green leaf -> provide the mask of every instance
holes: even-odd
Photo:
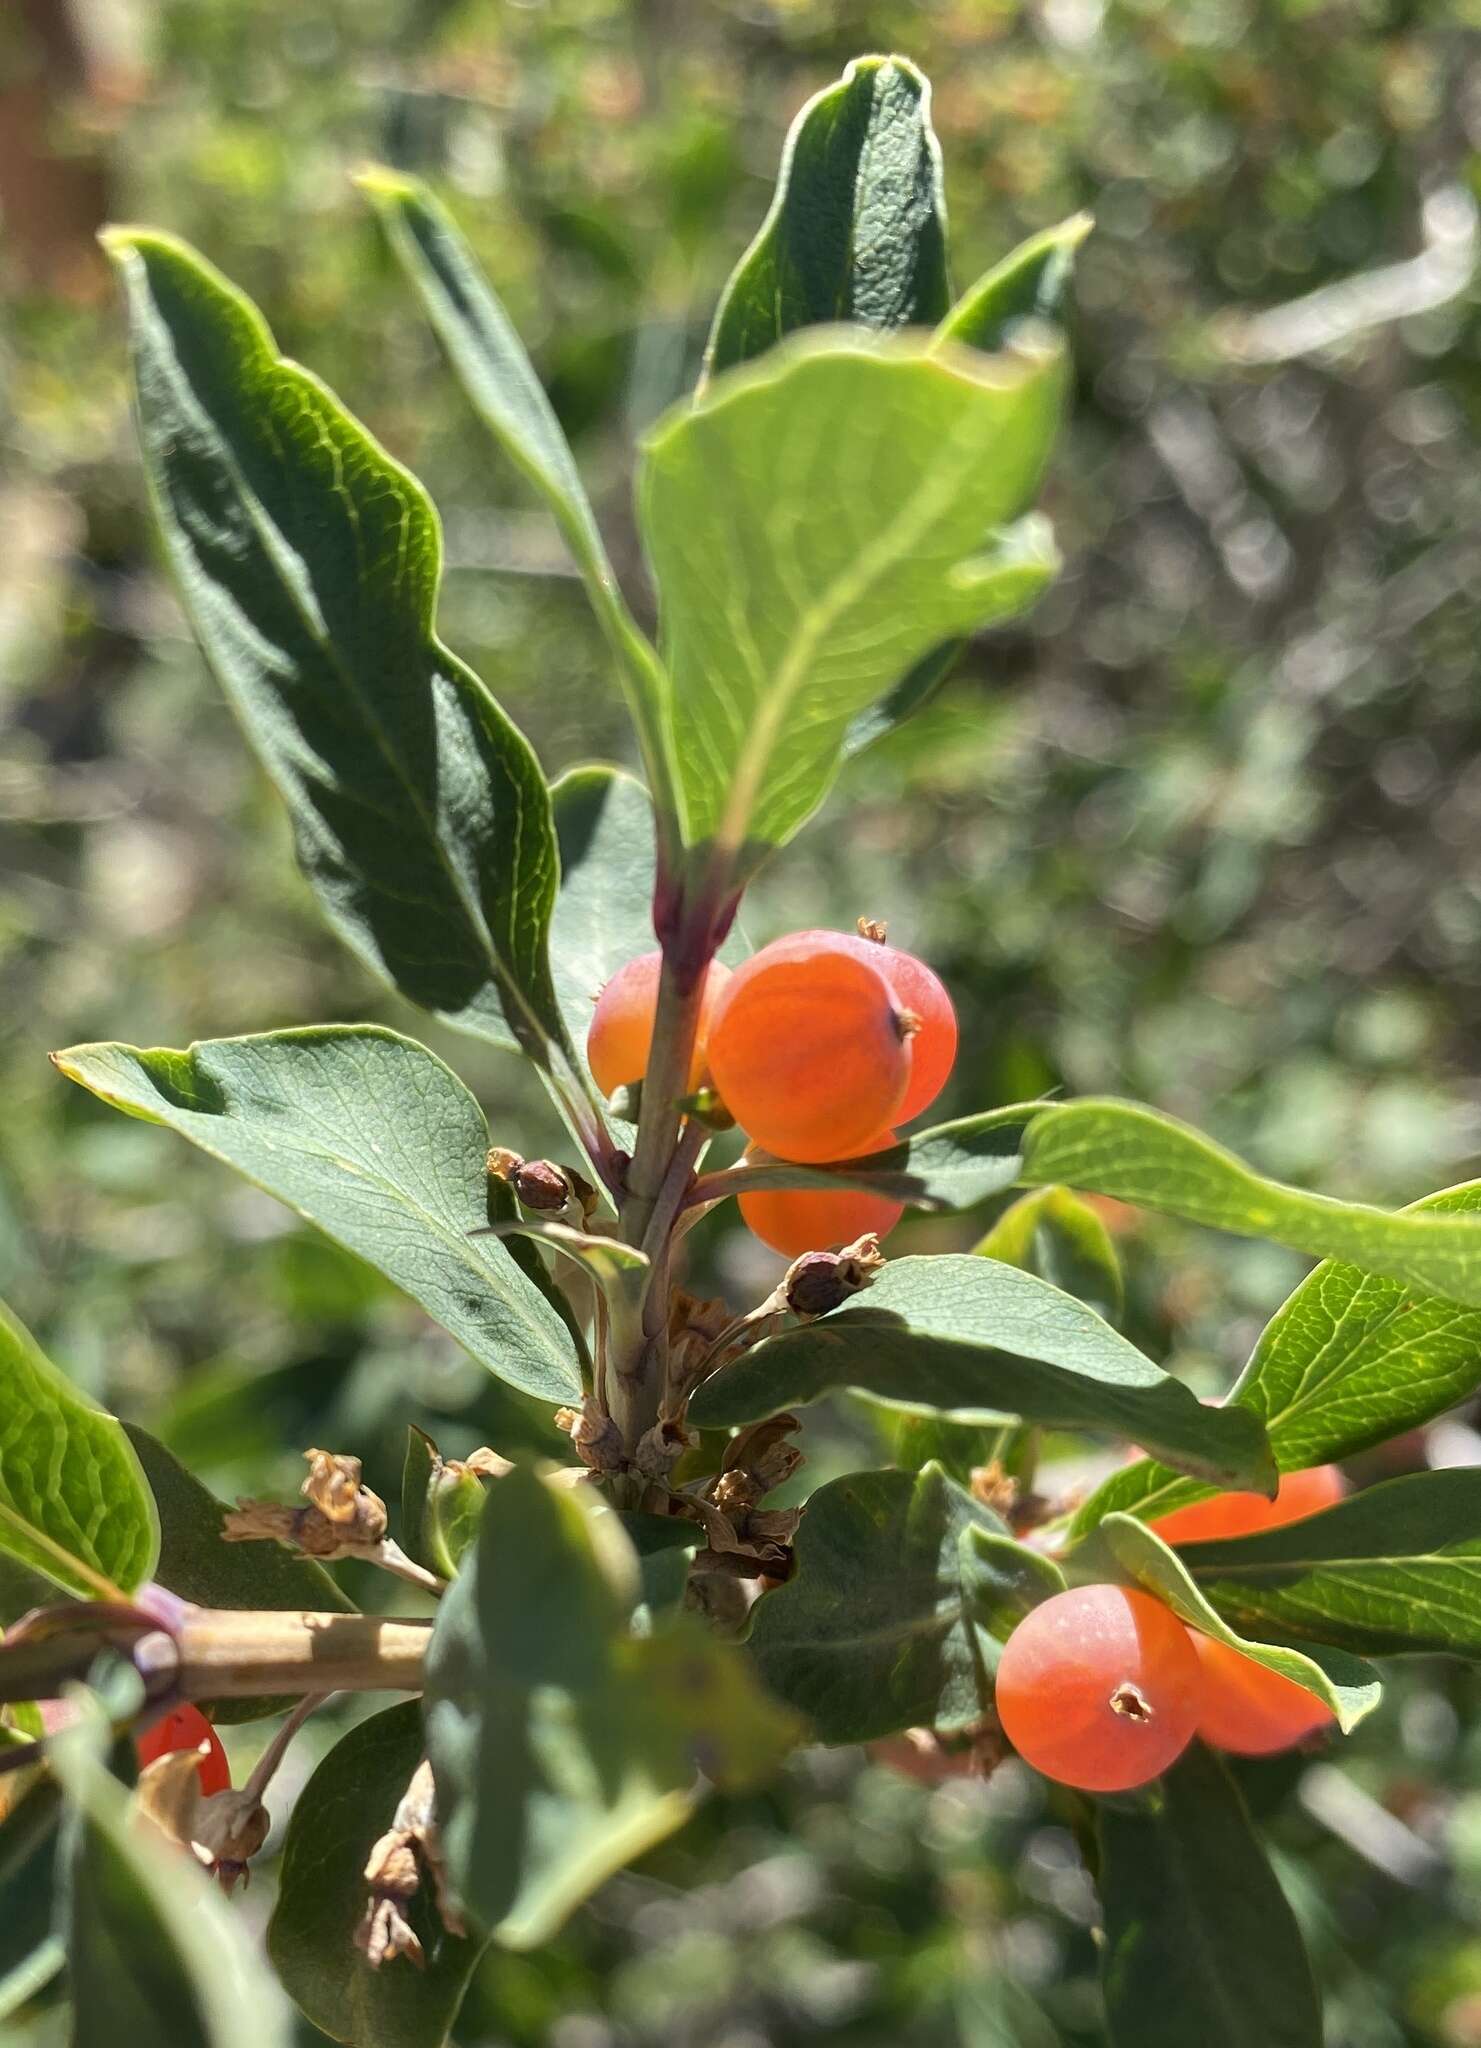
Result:
[[[890,1470],[849,1474],[820,1488],[810,1498],[796,1536],[794,1575],[755,1603],[747,1646],[766,1688],[806,1717],[817,1740],[830,1744],[871,1740],[913,1725],[958,1730],[979,1721],[986,1705],[987,1680],[973,1603],[982,1597],[981,1559],[964,1568],[965,1540],[973,1530],[1003,1539],[1008,1533],[999,1519],[931,1463],[918,1474]]]
[[[1123,1571],[1162,1601],[1187,1624],[1309,1691],[1333,1713],[1345,1734],[1377,1706],[1382,1690],[1374,1671],[1342,1648],[1309,1648],[1302,1650],[1276,1646],[1235,1633],[1219,1609],[1212,1605],[1191,1564],[1192,1553],[1175,1552],[1143,1524],[1125,1515],[1108,1515],[1097,1533]]]
[[[1056,350],[1002,357],[929,354],[921,343],[830,328],[797,335],[753,367],[727,373],[697,405],[669,414],[644,446],[639,518],[661,596],[683,834],[715,867],[710,887],[729,886],[796,831],[828,792],[850,720],[882,695],[941,640],[1007,614],[1023,602],[1023,572],[982,553],[986,534],[1028,508],[1058,426],[1064,360]]]
[[[697,1183],[690,1200],[697,1203],[731,1193],[778,1188],[862,1188],[917,1207],[939,1210],[963,1209],[1012,1186],[1021,1177],[1025,1112],[1016,1109],[962,1119],[909,1136],[883,1152],[837,1162],[805,1166],[756,1151],[748,1155],[745,1165],[705,1177]]]
[[[1148,1796],[1099,1804],[1100,1888],[1106,1917],[1102,1972],[1112,2048],[1323,2048],[1321,2006],[1297,1923],[1255,1835],[1247,1810],[1224,1765],[1196,1743]]]
[[[426,1521],[428,1501],[432,1486],[443,1468],[443,1461],[437,1446],[427,1434],[415,1425],[409,1425],[402,1473],[400,1543],[407,1555],[428,1569],[434,1569],[426,1541]]]
[[[68,1592],[87,1598],[119,1599],[149,1580],[158,1554],[159,1531],[149,1490],[120,1424],[93,1404],[45,1357],[24,1327],[0,1306],[0,1552]]]
[[[650,1617],[679,1606],[684,1599],[691,1565],[703,1535],[696,1523],[639,1511],[620,1511],[621,1523],[637,1555],[641,1582],[642,1605],[648,1609]]]
[[[1029,513],[992,533],[984,543],[982,558],[992,564],[1006,599],[1016,578],[1018,589],[1016,601],[1008,604],[1004,616],[1029,607],[1054,578],[1060,563],[1050,522],[1039,513]],[[903,678],[876,703],[862,711],[851,721],[844,741],[843,756],[849,759],[889,733],[932,701],[947,680],[966,643],[954,639],[937,646],[916,662]]]
[[[1481,1658],[1481,1468],[1453,1468],[1401,1477],[1366,1489],[1330,1508],[1260,1535],[1188,1546],[1180,1554],[1184,1568],[1204,1597],[1237,1626],[1308,1639],[1366,1656],[1435,1652]]]
[[[186,245],[156,233],[115,229],[107,237],[129,304],[139,427],[154,508],[184,604],[208,661],[290,811],[301,865],[334,928],[365,963],[409,998],[457,1027],[506,1043],[508,1033],[545,1065],[563,1037],[545,946],[559,875],[547,787],[531,749],[478,679],[437,640],[432,622],[442,567],[438,520],[422,487],[363,431],[315,376],[280,357],[257,309]]]
[[[1227,1151],[1187,1125],[1133,1103],[1091,1098],[1067,1104],[1028,1107],[1021,1181],[1035,1187],[1059,1182],[1083,1191],[1098,1192],[1214,1228],[1280,1243],[1318,1257],[1331,1256],[1474,1306],[1481,1305],[1481,1219],[1408,1210],[1392,1213],[1295,1189],[1261,1177]]]
[[[118,2042],[168,2042],[171,2048],[290,2048],[291,2025],[287,2003],[244,1928],[202,1869],[159,1836],[130,1822],[127,1795],[93,1751],[91,1730],[79,1730],[52,1744],[52,1764],[72,1806],[63,1854],[67,1872],[66,1934],[74,2017],[71,2039],[76,2048],[117,2048]]]
[[[1068,294],[1076,252],[1094,227],[1091,215],[1080,213],[1027,239],[982,277],[957,302],[939,325],[937,339],[943,342],[965,344],[990,352],[1012,345],[1015,332],[1025,320],[1057,322]]]
[[[1084,1302],[1109,1322],[1119,1322],[1124,1305],[1124,1288],[1119,1257],[1101,1216],[1064,1188],[1052,1187],[1026,1194],[1006,1210],[974,1249],[977,1254],[1028,1270]]]
[[[978,1645],[987,1669],[995,1676],[1001,1649],[1019,1622],[1032,1607],[1066,1588],[1066,1577],[1053,1560],[1013,1538],[1008,1532],[976,1523],[966,1531],[959,1561],[965,1606],[979,1632]]]
[[[654,814],[646,789],[632,777],[604,765],[572,768],[551,786],[562,867],[562,883],[552,924],[551,957],[557,995],[571,1040],[583,1059],[596,996],[619,967],[656,946],[651,910],[655,884]]]
[[[393,252],[418,295],[473,409],[500,447],[546,501],[581,572],[592,606],[615,654],[651,788],[659,793],[666,824],[672,810],[662,667],[625,603],[565,436],[514,327],[452,218],[423,184],[400,173],[377,167],[358,180],[377,211]]]
[[[136,1425],[126,1424],[124,1430],[142,1469],[157,1508],[160,1530],[160,1553],[153,1577],[169,1592],[198,1606],[228,1609],[355,1611],[355,1606],[323,1565],[271,1542],[233,1543],[224,1541],[220,1532],[230,1510],[190,1473],[162,1443]],[[295,1703],[291,1697],[207,1702],[212,1718],[220,1724],[248,1721],[280,1712]]]
[[[312,2023],[333,2039],[361,2048],[443,2048],[484,1944],[480,1940],[448,1934],[435,1911],[432,1882],[423,1868],[421,1889],[407,1908],[407,1917],[424,1948],[423,1968],[398,1959],[373,1969],[354,1940],[369,1895],[363,1872],[373,1845],[391,1825],[395,1809],[425,1753],[420,1707],[410,1701],[374,1715],[344,1734],[319,1764],[294,1806],[283,1847],[276,1901],[267,1934],[268,1953],[286,1989]]]
[[[774,200],[764,223],[724,288],[706,351],[706,376],[757,356],[797,329],[844,320],[883,330],[938,323],[949,306],[945,213],[939,148],[930,123],[930,85],[904,57],[871,57],[853,60],[839,81],[816,94],[797,115],[785,141]]]
[[[1085,1306],[1034,1276],[973,1254],[893,1259],[869,1288],[832,1315],[769,1338],[713,1376],[693,1397],[688,1418],[700,1427],[738,1426],[817,1399],[841,1386],[908,1411],[938,1411],[962,1423],[1019,1420],[1132,1436],[1189,1470],[1233,1484],[1274,1490],[1274,1471],[1258,1419],[1238,1410],[1205,1406]]]
[[[0,1938],[0,2025],[55,1978],[65,1962],[63,1947],[53,1932],[55,1868],[60,1806],[59,1788],[49,1776],[37,1774],[17,1797],[12,1782],[0,1781]]]
[[[125,1112],[170,1127],[246,1176],[401,1286],[494,1374],[529,1394],[559,1402],[579,1398],[581,1379],[573,1336],[551,1303],[496,1240],[470,1238],[485,1216],[487,1124],[472,1095],[440,1059],[396,1033],[368,1026],[328,1026],[198,1043],[184,1052],[105,1045],[80,1046],[52,1056],[62,1072]]]
[[[1328,1260],[1306,1277],[1268,1324],[1229,1399],[1261,1416],[1282,1472],[1340,1460],[1420,1425],[1465,1399],[1481,1384],[1481,1311],[1348,1264]],[[1072,1533],[1085,1534],[1108,1512],[1121,1509],[1152,1520],[1204,1495],[1206,1490],[1148,1459],[1113,1473],[1077,1513]],[[1481,1181],[1429,1195],[1405,1212],[1475,1213],[1481,1210]]]
[[[581,1900],[614,1871],[683,1823],[696,1793],[696,1770],[742,1786],[771,1770],[797,1735],[793,1723],[749,1684],[742,1654],[690,1624],[640,1639],[630,1629],[640,1590],[639,1564],[619,1519],[576,1490],[518,1467],[490,1491],[475,1550],[441,1603],[426,1666],[426,1727],[451,1878],[470,1915],[509,1947],[532,1947],[549,1938]]]

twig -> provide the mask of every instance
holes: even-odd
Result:
[[[309,1694],[299,1700],[270,1741],[250,1773],[242,1789],[244,1795],[260,1803],[293,1738],[311,1715],[336,1695],[330,1693]]]

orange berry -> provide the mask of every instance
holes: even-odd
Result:
[[[1332,1505],[1345,1496],[1346,1484],[1338,1466],[1326,1465],[1283,1474],[1274,1502],[1248,1492],[1224,1492],[1175,1510],[1149,1524],[1169,1545],[1221,1540],[1258,1533],[1296,1521]]]
[[[709,1043],[711,1072],[722,1102],[759,1148],[796,1161],[817,1162],[854,1155],[891,1122],[909,1086],[912,1060],[909,1029],[885,975],[859,952],[857,941],[836,933],[804,931],[771,943],[734,971],[715,1005]]]
[[[918,1019],[918,1028],[911,1041],[912,1071],[906,1094],[893,1120],[901,1124],[910,1122],[934,1102],[951,1074],[958,1047],[957,1019],[949,994],[935,972],[918,958],[890,945],[861,935],[855,943],[883,970],[901,1007]]]
[[[869,1231],[882,1238],[900,1221],[904,1205],[877,1193],[860,1189],[788,1189],[749,1191],[739,1195],[738,1204],[743,1220],[760,1240],[789,1259],[811,1251],[830,1249],[848,1244]],[[846,1155],[857,1158],[886,1148],[895,1142],[895,1133],[885,1129]]]
[[[1202,1701],[1201,1667],[1187,1630],[1165,1606],[1144,1592],[1106,1584],[1077,1587],[1050,1597],[1019,1622],[1003,1649],[995,1682],[995,1704],[1005,1732],[1023,1760],[1051,1779],[1092,1792],[1126,1791],[1156,1778],[1177,1759],[1195,1732]]]
[[[601,989],[587,1036],[587,1058],[597,1086],[605,1096],[644,1077],[650,1053],[662,963],[662,953],[654,951],[629,960]],[[691,1091],[699,1086],[705,1070],[707,1042],[716,1003],[731,971],[715,960],[708,970],[688,1085]]]
[[[1204,1698],[1197,1725],[1198,1737],[1215,1748],[1238,1755],[1259,1756],[1285,1750],[1335,1720],[1330,1710],[1301,1685],[1213,1639],[1190,1629],[1190,1637],[1204,1676]]]
[[[141,1768],[165,1755],[182,1750],[199,1750],[197,1772],[202,1793],[207,1796],[231,1788],[230,1767],[217,1733],[196,1706],[187,1704],[176,1708],[134,1735],[135,1749]]]

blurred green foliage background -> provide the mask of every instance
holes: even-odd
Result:
[[[121,335],[94,229],[134,217],[184,233],[260,301],[284,347],[316,369],[432,489],[448,533],[443,629],[529,732],[547,769],[631,752],[604,655],[550,529],[473,426],[349,179],[368,158],[418,169],[446,193],[524,332],[573,441],[638,609],[649,605],[629,506],[634,439],[691,385],[718,286],[762,216],[789,117],[860,50],[900,48],[934,77],[960,285],[1027,233],[1087,206],[1098,220],[1077,275],[1075,411],[1048,495],[1067,569],[1031,619],[981,639],[936,707],[849,769],[824,815],[761,882],[746,916],[752,936],[869,913],[937,965],[959,1001],[965,1040],[949,1111],[1060,1088],[1128,1092],[1200,1122],[1272,1172],[1331,1191],[1397,1202],[1476,1172],[1481,1136],[1475,1016],[1481,996],[1481,377],[1481,7],[1462,0],[330,0],[8,0],[0,38],[0,1289],[84,1385],[159,1432],[220,1491],[294,1487],[306,1443],[362,1452],[371,1483],[392,1494],[408,1419],[454,1450],[551,1446],[546,1420],[486,1383],[379,1281],[205,1160],[65,1087],[44,1055],[81,1038],[163,1043],[326,1019],[380,1018],[432,1041],[480,1090],[500,1142],[543,1151],[559,1136],[515,1062],[439,1032],[373,984],[323,930],[292,867],[285,826],[182,626],[153,554],[127,416]],[[679,1841],[609,1888],[551,1953],[490,1963],[457,2032],[462,2044],[778,2048],[824,2040],[1028,2048],[1097,2041],[1092,1895],[1067,1818],[1023,1772],[926,1788],[847,1753],[813,1754],[767,1799],[712,1804]],[[1300,1758],[1244,1773],[1274,1841],[1327,1985],[1334,2048],[1481,2045],[1481,1722],[1466,1674],[1417,1666],[1334,1767]],[[1206,1389],[1224,1385],[1302,1266],[1281,1252],[1142,1223],[1127,1232],[1133,1335]],[[702,1232],[699,1277],[743,1299],[768,1285],[772,1263],[721,1219]],[[839,1414],[812,1471],[882,1457],[857,1419]],[[1481,1455],[1465,1416],[1400,1451],[1414,1461]],[[977,1217],[907,1225],[916,1248],[970,1244]]]

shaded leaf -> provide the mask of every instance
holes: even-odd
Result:
[[[427,1874],[406,1915],[425,1953],[423,1968],[395,1958],[373,1969],[354,1940],[369,1895],[363,1872],[372,1847],[392,1823],[395,1809],[425,1753],[420,1706],[408,1701],[370,1717],[343,1735],[320,1762],[294,1806],[283,1847],[277,1897],[267,1934],[268,1953],[286,1989],[308,2018],[332,2039],[363,2048],[439,2048],[446,2041],[484,1944],[480,1939],[449,1935],[437,1915]]]
[[[1015,1110],[962,1119],[913,1134],[882,1152],[855,1159],[804,1166],[757,1151],[749,1154],[744,1166],[702,1178],[693,1192],[695,1202],[752,1189],[859,1187],[920,1208],[946,1210],[969,1207],[1012,1186],[1021,1176],[1025,1111]]]
[[[121,1425],[95,1405],[46,1358],[24,1327],[0,1304],[0,1550],[28,1573],[36,1573],[68,1592],[88,1598],[116,1598],[133,1592],[150,1577],[159,1549],[159,1531],[151,1496]]]
[[[1018,1623],[1032,1607],[1066,1588],[1066,1578],[1054,1560],[1016,1540],[1009,1532],[975,1523],[966,1530],[961,1548],[960,1567],[965,1606],[979,1632],[979,1646],[987,1669],[995,1676],[1000,1650]]]
[[[986,1704],[986,1678],[971,1600],[983,1597],[982,1563],[974,1552],[969,1588],[964,1579],[964,1538],[973,1531],[1006,1538],[1005,1525],[932,1463],[916,1474],[890,1470],[849,1474],[822,1487],[810,1497],[796,1536],[794,1575],[755,1603],[747,1647],[767,1689],[805,1716],[817,1741],[832,1744],[872,1740],[915,1725],[956,1731],[978,1722]]]
[[[792,1721],[748,1683],[743,1657],[690,1622],[638,1639],[630,1628],[641,1589],[638,1562],[619,1519],[570,1486],[548,1484],[519,1467],[491,1489],[476,1547],[440,1606],[426,1667],[426,1727],[451,1878],[469,1913],[508,1947],[531,1947],[548,1938],[581,1900],[613,1872],[682,1823],[696,1794],[699,1768],[740,1785],[769,1772],[796,1736]]]
[[[512,1036],[545,1065],[564,1037],[545,950],[559,866],[545,782],[531,749],[472,672],[437,641],[432,621],[442,567],[437,516],[419,483],[376,444],[313,375],[280,357],[257,309],[194,252],[168,236],[118,229],[106,237],[128,296],[139,426],[154,508],[187,612],[209,663],[291,813],[300,863],[334,928],[364,962],[413,1001],[459,1027],[504,1043]]]
[[[930,85],[914,65],[902,57],[864,57],[849,63],[839,81],[816,94],[797,114],[784,145],[776,190],[767,218],[724,288],[706,351],[706,376],[759,355],[795,329],[843,320],[882,330],[938,323],[949,307],[945,213],[939,148],[930,123]]]
[[[1236,1626],[1303,1638],[1372,1657],[1426,1651],[1481,1658],[1481,1468],[1455,1468],[1400,1477],[1365,1490],[1316,1514],[1256,1536],[1189,1546],[1180,1553],[1185,1570],[1202,1595]]]
[[[50,1777],[26,1773],[27,1782],[17,1789],[14,1776],[0,1780],[0,2024],[50,1983],[64,1965],[64,1950],[54,1931],[54,1888],[60,1800],[59,1788]]]
[[[130,1824],[127,1795],[93,1751],[87,1732],[77,1731],[53,1744],[52,1762],[71,1806],[63,1845],[67,1893],[64,1919],[74,2014],[72,2040],[76,2048],[117,2048],[120,2042],[168,2042],[171,2048],[288,2048],[292,2033],[287,2003],[247,1933],[203,1869],[147,1828]]]
[[[893,1259],[869,1288],[830,1316],[774,1335],[721,1370],[692,1397],[690,1419],[701,1427],[736,1426],[812,1401],[841,1386],[907,1410],[939,1412],[959,1422],[1038,1421],[1058,1427],[1127,1434],[1191,1470],[1254,1488],[1274,1490],[1274,1471],[1258,1420],[1240,1410],[1203,1406],[1186,1386],[1166,1374],[1084,1305],[1030,1274],[973,1254]]]
[[[1152,1793],[1099,1805],[1100,1883],[1106,1931],[1102,1968],[1110,2040],[1116,2048],[1277,2048],[1323,2048],[1321,2006],[1297,1923],[1257,1839],[1242,1799],[1223,1764],[1195,1743]]]
[[[1022,1196],[1003,1213],[975,1248],[976,1253],[1030,1271],[1090,1306],[1107,1321],[1119,1322],[1124,1304],[1124,1289],[1119,1257],[1101,1216],[1065,1188],[1051,1187]]]
[[[407,1555],[428,1569],[434,1569],[426,1540],[426,1521],[429,1493],[435,1479],[442,1469],[443,1461],[437,1447],[429,1436],[415,1425],[409,1425],[402,1473],[400,1542]]]
[[[985,534],[1024,511],[1038,485],[1058,423],[1064,364],[1057,351],[998,357],[929,354],[921,343],[830,328],[797,335],[755,365],[720,378],[699,404],[669,414],[644,445],[639,516],[658,587],[671,680],[675,761],[684,838],[728,885],[792,835],[827,793],[850,720],[883,694],[938,642],[1014,610],[1023,602],[1023,572],[982,555]]]
[[[328,1026],[199,1043],[182,1052],[111,1045],[80,1046],[52,1056],[61,1072],[128,1113],[168,1126],[239,1171],[401,1286],[484,1366],[523,1391],[558,1402],[580,1397],[580,1370],[572,1333],[550,1302],[496,1240],[469,1238],[486,1214],[487,1123],[472,1095],[441,1060],[399,1034],[369,1026]]]
[[[1311,1692],[1332,1712],[1345,1733],[1377,1706],[1382,1689],[1373,1670],[1342,1649],[1307,1647],[1301,1650],[1273,1645],[1237,1633],[1210,1600],[1187,1559],[1140,1522],[1124,1515],[1108,1516],[1097,1533],[1123,1570],[1136,1582],[1170,1607],[1184,1622]]]
[[[650,787],[661,794],[665,816],[673,809],[667,798],[670,778],[663,710],[664,678],[656,654],[636,624],[622,596],[567,441],[515,329],[452,218],[423,184],[398,172],[377,167],[359,180],[376,210],[393,251],[417,293],[475,411],[506,454],[545,499],[580,570],[592,605],[614,652],[639,739]]]

